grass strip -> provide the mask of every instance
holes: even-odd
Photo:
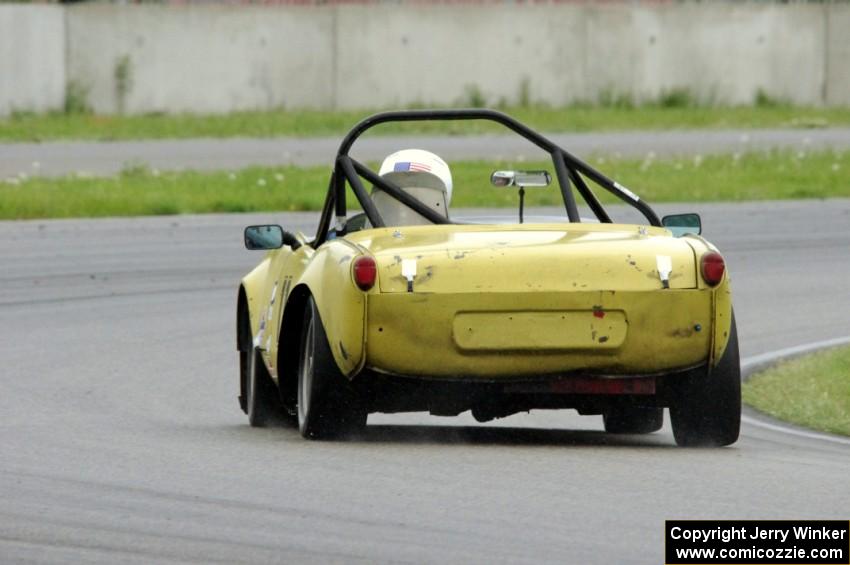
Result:
[[[14,177],[0,182],[0,218],[9,219],[159,215],[190,213],[317,210],[323,205],[329,174],[327,167],[255,167],[234,171],[200,172],[162,172],[139,165],[126,168],[119,176],[102,178],[58,177]],[[850,197],[850,152],[821,151],[817,152],[773,151],[742,154],[655,159],[651,153],[645,159],[591,159],[591,163],[650,202],[696,202]],[[489,174],[496,169],[551,169],[551,162],[508,162],[471,161],[451,163],[455,188],[452,207],[516,206],[516,191],[494,188],[489,185]],[[560,193],[553,185],[546,189],[530,189],[527,193],[527,206],[561,205]],[[603,201],[614,202],[615,198],[600,189],[597,193]]]
[[[214,137],[269,137],[284,136],[305,137],[338,136],[347,132],[354,124],[375,111],[268,110],[214,115],[187,114],[99,115],[84,113],[54,113],[46,114],[16,113],[5,119],[0,119],[0,141],[25,142],[74,139],[81,140],[115,140]],[[504,111],[535,129],[546,132],[635,130],[640,129],[810,127],[850,125],[850,107],[821,108],[774,104],[730,107],[653,104],[639,106],[630,104],[607,106],[581,104],[560,108],[541,106],[505,107]],[[420,122],[386,124],[371,130],[377,134],[424,133],[429,134],[465,134],[505,132],[500,126],[484,122]]]
[[[850,346],[822,352],[785,362],[754,376],[744,384],[742,393],[744,401],[757,409],[774,417],[817,430],[850,436]]]

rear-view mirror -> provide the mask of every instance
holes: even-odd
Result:
[[[490,179],[493,186],[498,187],[517,187],[519,198],[519,222],[521,225],[524,221],[524,208],[525,188],[538,187],[545,187],[549,185],[551,181],[551,177],[548,172],[544,170],[532,171],[518,171],[505,170],[501,171],[494,171],[491,175]]]
[[[699,235],[701,232],[701,220],[699,215],[694,213],[669,215],[662,218],[662,225],[666,228],[671,231],[674,237],[680,237],[687,234],[692,234]]]
[[[522,188],[541,187],[547,187],[551,182],[551,175],[546,171],[512,171],[507,170],[503,171],[494,171],[491,175],[491,184],[496,187],[509,187],[514,186]]]

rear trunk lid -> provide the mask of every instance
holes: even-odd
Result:
[[[371,251],[378,264],[379,289],[383,293],[403,293],[409,290],[408,278],[402,274],[402,264],[415,261],[415,274],[412,283],[414,293],[559,292],[599,290],[628,291],[649,291],[664,288],[659,269],[671,268],[668,279],[670,289],[688,289],[697,287],[694,251],[684,241],[670,237],[667,231],[659,228],[611,224],[527,224],[520,226],[426,226],[389,228],[353,234],[348,238]]]
[[[519,226],[482,226],[462,225],[391,228],[354,233],[346,238],[369,250],[378,263],[378,291],[368,294],[367,366],[375,370],[404,375],[455,378],[518,378],[561,375],[576,371],[609,375],[646,375],[695,366],[707,360],[711,337],[712,290],[698,287],[693,248],[661,228],[589,223],[585,224],[530,224]],[[659,263],[670,265],[669,289],[665,290],[659,275]],[[411,290],[402,268],[416,262]]]

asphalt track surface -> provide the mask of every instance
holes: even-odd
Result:
[[[746,419],[739,443],[724,449],[675,448],[668,425],[659,433],[638,437],[605,435],[600,417],[581,417],[570,411],[539,411],[478,425],[468,416],[441,418],[424,415],[372,416],[365,435],[349,442],[307,442],[290,428],[251,429],[238,408],[234,308],[238,280],[260,257],[241,248],[241,226],[265,220],[312,231],[315,213],[0,223],[0,359],[0,563],[271,563],[663,563],[663,520],[675,518],[848,519],[850,445],[792,434]],[[723,249],[731,270],[743,357],[850,333],[850,199],[822,201],[688,206],[703,215],[706,234]],[[683,207],[659,206],[662,213]]]
[[[284,165],[331,165],[342,136],[329,138],[210,139],[104,142],[57,142],[0,144],[0,180],[21,175],[106,175],[118,173],[122,168],[143,164],[158,170],[190,169],[199,170],[237,169],[253,165],[277,166]],[[803,151],[814,149],[850,149],[850,128],[820,129],[688,130],[547,134],[556,143],[580,157],[601,154],[642,157],[652,153],[659,156],[742,152],[782,148]],[[367,134],[353,146],[352,155],[363,160],[380,160],[400,148],[415,147],[430,150],[453,159],[483,159],[528,160],[549,158],[535,146],[517,135],[449,136],[376,136]]]

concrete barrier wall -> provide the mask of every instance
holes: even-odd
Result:
[[[386,103],[447,103],[463,98],[465,86],[476,85],[490,102],[517,100],[525,83],[532,99],[558,104],[582,100],[596,101],[602,94],[631,95],[638,99],[652,99],[671,89],[684,88],[707,101],[726,103],[751,103],[758,89],[803,104],[817,104],[823,101],[826,20],[822,6],[731,3],[658,4],[620,3],[507,6],[398,6],[381,9],[379,18],[371,6],[351,6],[338,9],[338,45],[348,47],[337,52],[338,104],[345,107],[372,107]]]
[[[331,81],[334,15],[332,10],[299,8],[269,9],[261,7],[197,6],[179,7],[92,5],[70,8],[68,15],[68,74],[75,80],[91,88],[90,103],[97,112],[113,113],[123,107],[130,112],[224,112],[229,110],[280,107],[328,107],[332,104]],[[123,65],[126,75],[126,87],[120,89],[117,77]]]
[[[88,92],[87,101],[98,112],[213,112],[274,107],[363,108],[464,103],[482,95],[488,104],[528,100],[558,104],[623,95],[646,101],[673,89],[686,89],[707,103],[752,103],[757,90],[801,104],[850,105],[850,4],[784,4],[727,2],[673,3],[615,2],[592,4],[423,5],[230,6],[80,5],[64,8],[49,6],[0,6],[0,113],[13,108],[41,110],[60,106],[65,82],[69,81]]]
[[[7,115],[15,111],[33,111],[42,112],[63,107],[66,87],[65,62],[65,12],[60,6],[1,4],[0,9],[0,115]]]

